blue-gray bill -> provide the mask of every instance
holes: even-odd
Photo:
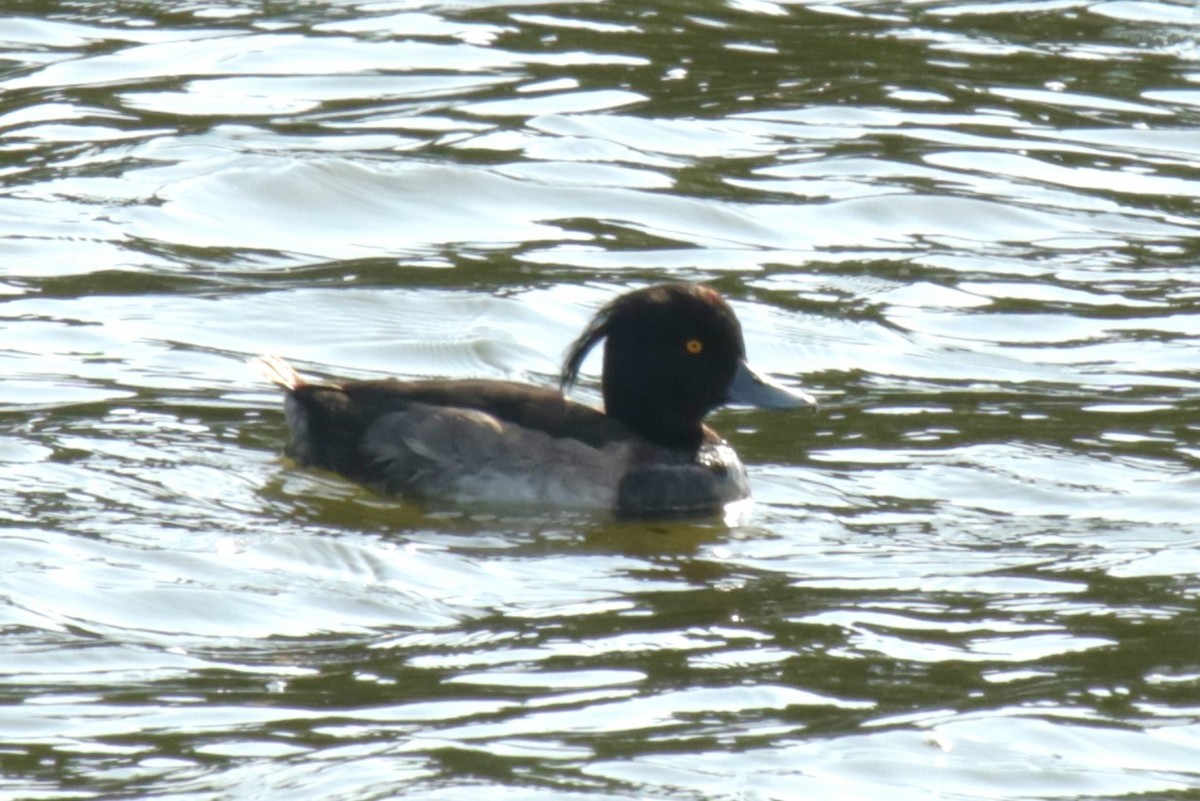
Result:
[[[784,409],[817,405],[817,400],[805,392],[787,387],[754,369],[743,358],[740,362],[729,392],[729,401],[769,409]]]

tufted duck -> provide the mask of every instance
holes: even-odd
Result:
[[[810,395],[779,385],[747,365],[741,326],[729,306],[714,290],[696,284],[663,284],[626,293],[603,307],[566,353],[560,390],[571,387],[588,352],[603,338],[603,412],[567,399],[560,391],[514,382],[487,380],[364,380],[332,385],[309,384],[277,356],[258,360],[263,375],[286,390],[286,418],[291,433],[286,453],[301,464],[329,469],[386,493],[413,497],[608,509],[619,514],[645,516],[712,513],[749,495],[745,470],[733,449],[702,421],[715,408],[730,401],[777,409],[816,404]]]

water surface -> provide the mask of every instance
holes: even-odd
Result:
[[[1200,787],[1200,516],[1197,512],[1200,304],[1200,74],[1195,6],[1152,2],[899,2],[463,3],[22,2],[0,21],[0,798],[466,798],[909,799],[1193,798]],[[254,353],[280,353],[316,376],[493,377],[553,384],[565,347],[594,311],[619,291],[661,280],[706,280],[733,300],[757,366],[822,396],[818,415],[725,410],[712,418],[750,465],[756,507],[744,520],[656,524],[392,501],[279,459],[285,429],[277,396],[245,363]],[[577,398],[596,401],[598,360],[591,359]]]

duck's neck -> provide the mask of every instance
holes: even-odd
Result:
[[[668,409],[642,402],[635,404],[624,404],[615,400],[606,402],[606,413],[631,429],[645,439],[667,448],[695,452],[700,448],[705,436],[701,419],[692,415],[680,416],[678,409]]]

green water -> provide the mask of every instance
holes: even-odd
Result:
[[[1089,799],[1200,798],[1200,426],[1200,55],[1196,6],[1157,2],[734,3],[52,2],[17,2],[0,11],[0,799],[478,799]],[[316,376],[497,377],[553,384],[565,348],[595,310],[622,290],[660,280],[707,280],[734,302],[756,366],[822,397],[817,415],[726,409],[711,419],[747,461],[757,505],[744,520],[654,524],[387,500],[279,459],[285,432],[279,398],[245,363],[255,353],[279,353]],[[598,360],[588,361],[577,398],[596,400]]]

